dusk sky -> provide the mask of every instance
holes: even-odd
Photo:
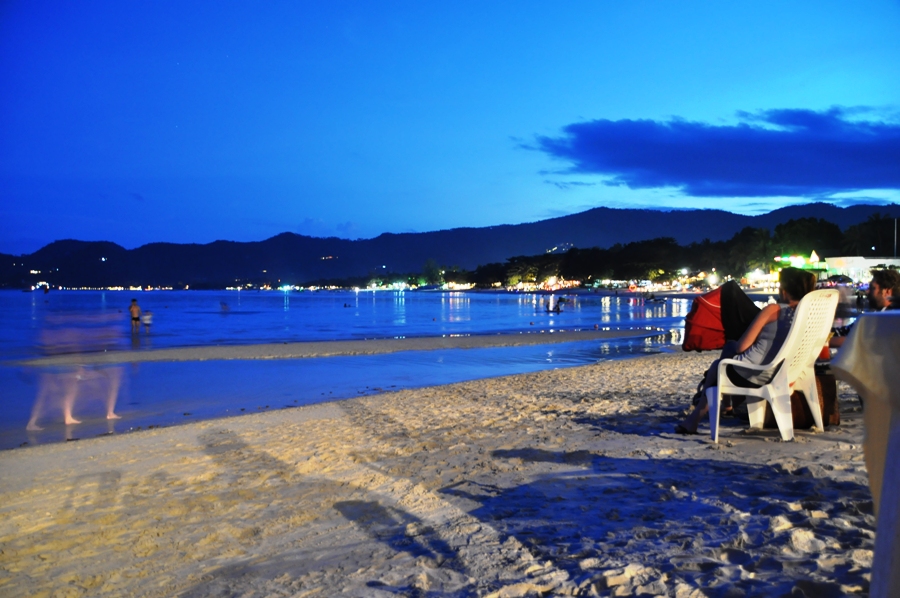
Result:
[[[829,2],[358,2],[84,1],[4,0],[0,5],[0,253],[29,253],[56,239],[111,240],[130,249],[150,242],[259,241],[282,232],[350,238],[536,221],[601,206],[668,209],[712,207],[750,215],[794,203],[900,203],[900,1]]]

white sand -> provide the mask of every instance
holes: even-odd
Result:
[[[874,521],[861,448],[861,419],[854,394],[842,386],[842,425],[822,433],[799,431],[795,442],[782,443],[776,430],[744,434],[742,423],[727,419],[717,447],[704,436],[682,437],[671,433],[711,355],[679,353],[379,395],[340,402],[0,453],[0,596],[523,596],[554,595],[779,596],[836,596],[868,592]]]

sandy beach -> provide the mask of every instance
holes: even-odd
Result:
[[[355,399],[0,453],[0,594],[12,596],[606,596],[838,596],[868,593],[875,522],[862,452],[862,419],[855,393],[841,384],[842,425],[821,432],[797,430],[795,442],[781,442],[776,429],[747,433],[743,422],[725,419],[719,446],[702,436],[678,436],[672,432],[712,355],[675,353],[382,394]]]

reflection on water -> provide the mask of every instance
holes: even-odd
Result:
[[[445,321],[454,323],[463,322],[468,322],[471,318],[470,305],[471,303],[469,295],[461,292],[452,292],[444,295],[441,300],[442,310],[442,316]]]
[[[669,346],[669,334],[658,334],[648,337],[603,342],[583,341],[553,345],[457,350],[445,350],[305,359],[151,363],[133,364],[123,368],[124,378],[119,395],[117,413],[123,418],[118,421],[106,420],[101,401],[87,404],[78,413],[81,424],[66,427],[61,420],[47,422],[42,431],[25,432],[29,412],[16,406],[33,398],[38,386],[34,368],[0,367],[0,383],[7,391],[0,398],[0,410],[8,416],[0,423],[0,448],[14,448],[27,441],[30,445],[123,432],[151,426],[169,426],[204,419],[298,406],[388,391],[587,364],[660,352]]]
[[[641,297],[597,294],[556,295],[563,302],[559,313],[546,310],[549,295],[529,293],[399,292],[264,292],[246,291],[155,291],[139,293],[140,307],[154,314],[152,338],[140,338],[137,349],[183,346],[378,338],[511,333],[553,329],[591,329],[595,326],[640,326],[647,324],[666,329],[683,327],[683,319],[690,307],[690,298],[674,298],[662,303],[647,303]],[[109,312],[122,314],[122,325],[127,333],[127,309],[132,293],[112,291],[56,291],[49,293],[0,292],[0,359],[13,359],[36,354],[37,336],[47,315],[71,310],[81,313]]]
[[[97,291],[48,293],[0,292],[0,447],[67,440],[250,411],[299,405],[391,389],[432,385],[574,365],[655,352],[682,342],[684,319],[690,308],[690,298],[652,303],[639,297],[587,293],[572,295],[442,292],[341,292],[309,293],[240,291],[224,292],[142,292],[139,299],[143,309],[154,314],[152,334],[130,335],[132,351],[181,346],[403,337],[417,337],[647,327],[664,332],[643,338],[606,342],[588,341],[547,346],[413,352],[376,356],[339,357],[268,362],[155,363],[123,367],[18,368],[8,365],[13,360],[57,352],[97,351],[123,347],[122,338],[128,336],[130,292]]]
[[[394,311],[393,324],[397,327],[404,327],[406,324],[406,310],[405,293],[394,293],[394,303],[393,307]]]

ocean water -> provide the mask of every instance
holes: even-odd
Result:
[[[542,294],[447,292],[116,291],[52,291],[48,293],[0,292],[0,449],[34,445],[244,413],[283,408],[400,389],[578,365],[669,350],[680,344],[690,298],[672,298],[665,302],[646,302],[635,296],[584,293],[567,296],[560,313],[547,311],[547,303],[560,298]],[[67,427],[62,422],[63,371],[18,365],[14,362],[46,353],[48,332],[60,331],[60,323],[71,328],[102,330],[102,342],[75,343],[82,348],[145,351],[157,348],[282,342],[494,334],[602,328],[647,329],[643,337],[516,347],[408,352],[379,355],[297,359],[126,364],[116,368],[90,368],[78,374],[78,393],[72,413],[83,423]],[[132,298],[153,315],[150,333],[131,334],[128,307]],[[121,420],[106,420],[104,402],[112,379],[120,380],[115,409]],[[41,392],[39,431],[27,432],[25,426]]]

